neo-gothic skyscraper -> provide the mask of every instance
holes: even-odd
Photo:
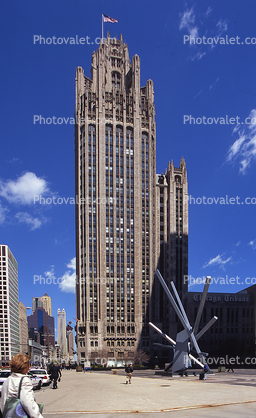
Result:
[[[127,45],[121,40],[111,39],[109,36],[92,55],[91,78],[86,77],[82,68],[78,66],[76,74],[76,121],[75,144],[76,166],[76,263],[77,278],[76,293],[77,315],[77,340],[78,360],[96,357],[101,353],[124,360],[132,359],[137,348],[149,352],[152,347],[153,340],[150,336],[148,322],[155,317],[160,324],[161,315],[157,313],[157,300],[152,293],[155,270],[159,264],[162,238],[168,241],[168,265],[170,269],[172,261],[176,257],[176,232],[169,228],[166,223],[174,222],[176,229],[176,190],[174,185],[180,181],[179,187],[183,188],[186,181],[186,167],[183,159],[179,169],[169,168],[163,181],[156,174],[156,131],[153,81],[148,79],[145,87],[140,87],[140,59],[136,54],[130,63]],[[180,265],[179,274],[188,274],[185,268]],[[170,197],[174,192],[175,197],[169,207]],[[161,202],[162,197],[165,201],[163,212]],[[171,269],[168,278],[174,277]],[[177,179],[175,170],[179,171]],[[171,240],[170,233],[175,235]]]

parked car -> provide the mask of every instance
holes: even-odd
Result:
[[[42,385],[42,377],[37,377],[39,376],[35,375],[30,371],[27,374],[27,376],[29,376],[33,386],[33,389],[37,389],[40,390]]]
[[[30,372],[35,376],[36,376],[42,379],[42,385],[49,385],[51,382],[50,376],[49,375],[45,369],[38,369],[32,368],[28,371]]]
[[[27,376],[30,377],[32,385],[33,385],[33,389],[40,389],[42,385],[42,378],[34,375],[30,372],[29,373],[28,371]],[[9,377],[11,373],[11,370],[0,370],[0,393],[1,393],[3,382]]]
[[[10,376],[11,372],[11,370],[7,369],[9,370],[0,370],[0,394],[2,390],[2,386],[5,380]]]

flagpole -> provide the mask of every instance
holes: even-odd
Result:
[[[102,15],[102,44],[103,42],[103,34],[104,36],[103,28],[103,24],[104,20],[103,17],[103,13]]]

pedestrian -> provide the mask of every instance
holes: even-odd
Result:
[[[52,378],[51,371],[53,366],[53,362],[51,362],[48,366],[48,370],[47,371],[50,377],[50,381],[52,382]]]
[[[20,394],[19,399],[22,406],[25,412],[29,417],[34,418],[43,418],[39,410],[39,405],[35,402],[35,398],[33,390],[33,386],[29,377],[26,375],[29,370],[30,366],[30,361],[28,356],[24,354],[17,354],[12,357],[10,362],[11,374],[5,381],[3,384],[1,394],[1,410],[3,414],[5,404],[7,399],[12,398],[18,398],[19,387],[21,382]]]
[[[208,365],[205,361],[204,363],[204,368],[203,369],[204,375],[203,380],[206,380],[207,376],[207,374],[209,371],[210,370]]]
[[[56,364],[54,364],[51,369],[51,378],[53,381],[53,389],[57,389],[58,388],[57,385],[57,381],[60,381],[61,376],[61,372],[59,366]]]
[[[132,363],[129,363],[127,367],[125,368],[126,376],[126,383],[127,385],[129,381],[129,384],[131,384],[131,380],[133,371]]]
[[[234,372],[234,370],[230,361],[229,362],[227,366],[227,372],[231,372],[230,371]]]

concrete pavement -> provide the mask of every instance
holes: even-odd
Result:
[[[213,375],[208,375],[207,381],[199,381],[198,376],[180,377],[163,377],[153,378],[152,371],[145,372],[144,377],[136,377],[136,370],[133,374],[131,385],[125,385],[125,374],[123,370],[118,370],[116,375],[106,372],[89,372],[83,373],[64,369],[62,379],[57,390],[48,387],[36,392],[36,401],[44,404],[43,415],[47,418],[52,417],[56,418],[66,416],[78,418],[87,415],[110,417],[121,413],[123,418],[137,412],[142,413],[143,417],[152,416],[161,412],[161,418],[166,416],[177,417],[229,416],[229,415],[220,415],[220,410],[234,417],[237,410],[238,416],[255,416],[256,406],[256,374],[243,375],[242,373],[217,373]]]
[[[139,418],[217,418],[215,417],[222,418],[255,418],[255,404],[238,404],[234,405],[230,405],[212,408],[204,408],[163,412],[141,413]],[[46,413],[44,418],[61,418],[65,417],[72,418],[130,418],[135,416],[131,413],[109,413],[105,414],[89,413],[81,413],[53,414]]]

